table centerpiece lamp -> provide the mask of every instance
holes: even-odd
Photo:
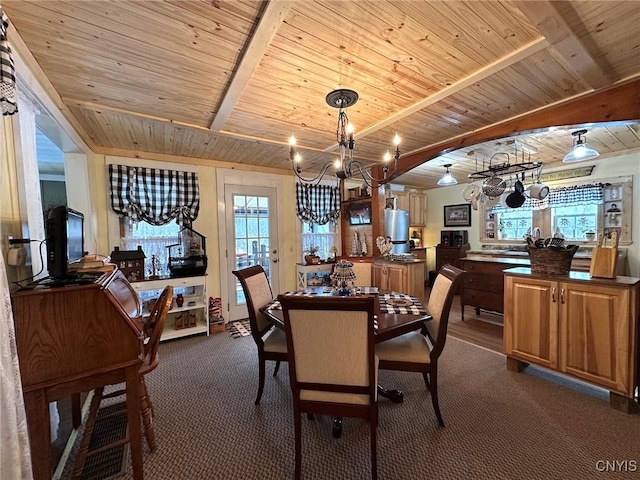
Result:
[[[348,296],[352,294],[352,290],[349,286],[349,282],[354,283],[356,276],[353,270],[353,263],[345,260],[339,260],[335,266],[334,271],[331,275],[331,279],[335,281],[337,289],[336,291],[337,295],[344,296]]]

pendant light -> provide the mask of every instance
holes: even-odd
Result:
[[[577,138],[572,149],[563,159],[563,163],[572,163],[592,159],[598,157],[599,153],[594,149],[590,148],[583,137],[588,131],[584,129],[573,132],[572,135]]]
[[[456,179],[452,175],[449,169],[452,165],[453,164],[447,164],[443,165],[445,167],[445,171],[442,177],[438,180],[437,185],[442,186],[448,186],[455,185],[458,183]]]

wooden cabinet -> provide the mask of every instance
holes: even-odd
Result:
[[[414,192],[410,192],[409,197],[409,206],[410,226],[426,226],[426,194]]]
[[[480,315],[481,309],[503,314],[504,292],[504,281],[503,270],[522,264],[529,264],[526,259],[505,259],[474,256],[460,258],[460,267],[468,273],[463,278],[460,297],[461,309],[461,317],[464,321],[464,305],[470,305],[476,308],[476,315]]]
[[[519,268],[505,271],[504,348],[512,369],[521,369],[520,361],[544,366],[581,379],[610,390],[612,406],[629,412],[636,408],[633,398],[637,382],[638,354],[637,341],[638,303],[640,279],[629,277],[620,277],[611,280],[591,279],[587,273],[571,272],[569,277],[558,279],[548,279],[528,273],[529,269]]]
[[[391,194],[396,198],[395,207],[396,209],[408,211],[410,224],[412,226],[426,226],[426,194],[417,192],[395,191]]]
[[[465,257],[470,247],[469,243],[461,246],[450,246],[436,245],[436,272],[439,272],[442,266],[449,264],[461,269],[460,258]]]
[[[413,262],[397,262],[380,259],[374,259],[372,266],[372,271],[373,285],[383,290],[390,290],[416,296],[424,295],[424,262],[417,260]]]

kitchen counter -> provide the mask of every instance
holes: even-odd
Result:
[[[389,258],[385,257],[375,257],[375,262],[389,263],[398,264],[407,264],[424,263],[427,261],[424,259],[420,259],[418,258],[410,260],[393,260]]]
[[[484,249],[482,250],[472,250],[468,251],[468,256],[477,258],[480,261],[498,261],[512,259],[522,261],[521,265],[530,265],[529,256],[527,252],[523,250],[497,249]],[[591,247],[582,251],[582,245],[573,257],[572,261],[571,270],[589,272],[592,255]],[[627,266],[627,252],[626,248],[619,248],[618,253],[617,275],[626,275],[628,271]]]

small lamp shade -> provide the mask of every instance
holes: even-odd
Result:
[[[350,282],[355,282],[356,276],[353,270],[353,263],[343,260],[339,260],[335,266],[334,271],[331,275],[331,279],[335,281],[338,288],[338,295],[350,295],[351,291],[348,286]]]
[[[592,159],[598,157],[599,153],[594,149],[589,147],[585,140],[581,137],[586,134],[587,130],[580,130],[572,133],[572,135],[577,137],[576,143],[571,150],[563,159],[563,163],[572,163]]]
[[[440,186],[446,186],[455,185],[458,183],[456,179],[452,175],[449,169],[451,166],[451,164],[446,164],[444,165],[445,169],[445,172],[442,177],[438,180],[437,184]]]

